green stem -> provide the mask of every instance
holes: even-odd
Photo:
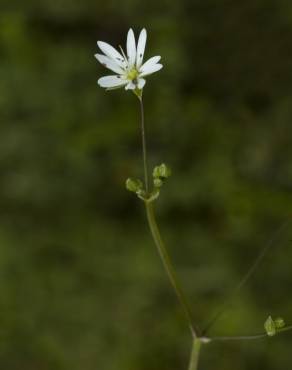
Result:
[[[145,202],[147,217],[151,233],[158,250],[160,256],[169,279],[173,287],[175,292],[184,312],[188,322],[193,338],[197,338],[198,334],[198,329],[194,327],[191,311],[189,307],[188,303],[180,286],[173,266],[171,260],[169,256],[166,248],[162,240],[156,220],[154,212],[153,204],[149,202]]]
[[[205,328],[201,333],[205,336],[218,320],[226,311],[229,306],[230,306],[233,299],[255,272],[257,268],[267,254],[271,248],[280,244],[278,239],[282,232],[289,226],[291,222],[291,218],[290,218],[280,225],[280,226],[273,235],[265,246],[261,249],[259,253],[239,283],[234,289],[229,296],[223,303],[217,312],[211,320],[207,324]]]
[[[152,203],[145,202],[147,217],[150,229],[155,243],[157,247],[164,266],[171,283],[174,289],[178,299],[182,307],[188,321],[191,332],[194,338],[198,337],[197,336],[198,330],[194,327],[190,308],[180,286],[173,266],[165,246],[162,240],[156,221],[153,207]],[[143,162],[144,170],[145,188],[147,195],[149,191],[148,178],[147,158],[146,135],[145,130],[144,109],[142,95],[138,93],[139,102],[140,100],[141,118],[142,148],[143,150]]]
[[[141,117],[141,127],[142,139],[143,159],[144,174],[145,186],[146,193],[148,193],[149,188],[148,181],[147,154],[146,139],[145,126],[144,111],[144,107],[142,97],[141,95],[139,98],[140,103]]]
[[[205,338],[209,341],[207,342],[218,341],[225,341],[252,340],[260,339],[265,338],[269,338],[269,335],[266,333],[261,333],[257,334],[250,335],[234,336],[225,336],[213,337]],[[289,331],[292,331],[292,325],[282,328],[278,329],[277,330],[275,335],[277,335],[277,334]]]
[[[188,370],[197,370],[198,368],[199,357],[200,353],[201,347],[202,342],[201,342],[200,338],[195,338],[193,342],[192,348],[190,361]]]

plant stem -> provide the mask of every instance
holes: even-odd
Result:
[[[156,220],[152,203],[146,201],[145,205],[147,217],[150,229],[152,235],[167,274],[176,294],[179,301],[182,307],[188,322],[193,338],[197,338],[199,331],[194,325],[193,323],[191,311],[188,304],[183,292],[180,286],[173,266],[171,260],[169,256],[166,248],[162,240]],[[145,128],[144,109],[143,102],[141,94],[136,94],[138,97],[140,102],[141,118],[142,147],[143,151],[143,165],[144,169],[145,189],[147,194],[149,194],[148,173],[147,155],[146,136]]]
[[[278,242],[279,235],[289,226],[291,222],[291,217],[282,224],[280,226],[269,240],[266,245],[262,248],[257,256],[239,283],[233,290],[227,299],[223,303],[217,312],[207,324],[205,328],[201,333],[205,336],[214,325],[221,316],[225,313],[226,309],[230,306],[233,299],[236,295],[248,281],[254,273],[259,265],[270,250],[270,249],[276,245],[276,241]],[[255,339],[257,338],[252,338]]]
[[[141,117],[141,127],[142,139],[143,159],[144,174],[145,188],[147,194],[149,189],[148,178],[148,173],[147,156],[146,137],[145,126],[144,111],[144,107],[142,97],[141,95],[139,98],[140,103]]]
[[[198,368],[198,364],[201,347],[202,342],[201,342],[200,338],[195,338],[193,342],[192,348],[190,361],[188,370],[197,370]]]
[[[169,256],[166,248],[162,240],[156,220],[154,212],[153,204],[149,202],[145,202],[147,217],[151,233],[158,250],[160,256],[169,279],[173,287],[175,292],[184,312],[188,322],[193,338],[196,339],[198,335],[198,329],[194,327],[191,311],[189,307],[188,303],[180,286],[173,266],[171,260]]]
[[[216,341],[229,341],[248,340],[253,340],[265,338],[269,338],[268,334],[266,333],[260,333],[258,334],[251,335],[233,336],[227,336],[211,337],[207,338],[209,342]],[[290,331],[292,330],[292,325],[282,328],[278,329],[276,334],[277,334],[285,332]]]

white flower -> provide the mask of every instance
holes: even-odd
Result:
[[[96,59],[107,68],[116,73],[116,75],[105,76],[98,79],[98,84],[102,87],[109,89],[116,89],[124,86],[126,90],[142,90],[146,82],[144,77],[160,70],[163,66],[158,63],[162,57],[158,56],[152,57],[143,64],[143,60],[147,36],[146,29],[142,30],[139,36],[137,47],[136,45],[134,33],[132,29],[129,29],[127,37],[127,57],[120,46],[121,53],[110,45],[102,41],[98,41],[97,44],[103,54],[95,54]]]

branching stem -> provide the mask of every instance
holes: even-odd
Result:
[[[154,211],[153,202],[146,199],[144,201],[149,227],[156,246],[168,277],[186,317],[193,339],[191,355],[188,370],[197,370],[200,352],[202,343],[206,343],[218,341],[228,341],[251,340],[266,338],[268,337],[268,333],[261,333],[252,335],[230,336],[206,337],[205,335],[223,313],[233,297],[250,278],[271,247],[273,246],[275,238],[288,224],[288,221],[278,230],[275,237],[270,240],[266,247],[261,251],[256,259],[231,295],[230,299],[226,300],[221,308],[212,320],[208,324],[202,334],[200,330],[194,323],[191,310],[187,300],[180,285],[173,265],[160,233],[156,220]],[[146,196],[149,196],[149,186],[148,173],[147,154],[144,109],[142,97],[142,92],[136,92],[140,102],[141,118],[142,149],[143,153],[143,158],[144,176]],[[277,333],[279,333],[292,330],[292,325],[277,330]]]
[[[181,288],[174,268],[164,243],[161,237],[160,232],[156,220],[153,206],[152,202],[145,201],[145,205],[147,217],[148,222],[152,236],[156,245],[163,264],[168,277],[175,292],[179,302],[184,312],[190,328],[193,338],[197,338],[199,334],[199,329],[195,327],[193,322],[192,315],[189,305]],[[142,138],[143,160],[144,171],[145,189],[147,194],[149,194],[148,171],[147,155],[146,136],[145,128],[144,109],[142,95],[138,95],[140,103],[141,115],[141,128]]]

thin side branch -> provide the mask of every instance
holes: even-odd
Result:
[[[291,222],[291,218],[287,219],[276,231],[272,237],[265,246],[265,247],[260,250],[260,252],[246,273],[235,288],[234,288],[232,292],[229,296],[223,303],[217,312],[211,320],[207,324],[204,330],[202,331],[205,336],[209,331],[223,314],[224,314],[226,310],[230,305],[233,299],[252,276],[255,272],[257,268],[267,254],[274,245],[277,240],[279,236],[287,227]]]
[[[265,338],[270,337],[267,333],[261,333],[252,335],[232,336],[224,336],[212,337],[206,338],[209,342],[216,341],[232,341],[251,340],[261,339]],[[277,329],[277,334],[285,332],[290,331],[292,330],[292,325],[279,329]]]

